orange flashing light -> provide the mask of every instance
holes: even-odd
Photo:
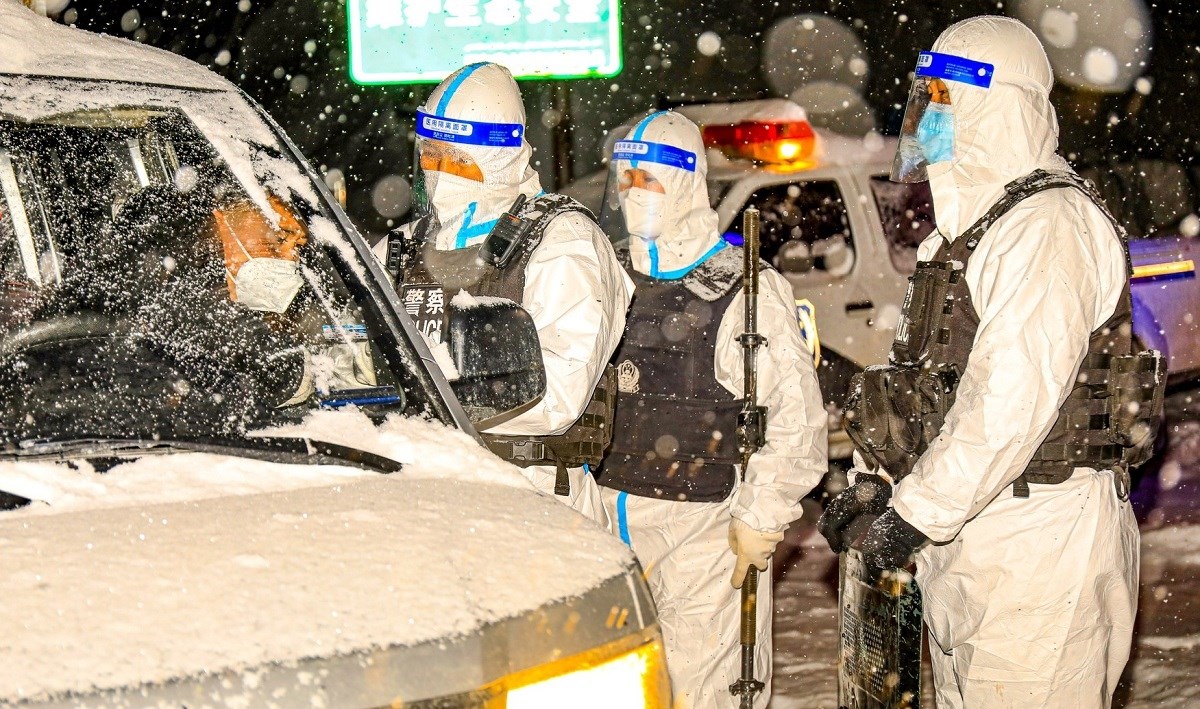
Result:
[[[730,125],[713,125],[705,126],[702,133],[705,146],[717,148],[731,158],[747,158],[760,162],[776,164],[789,164],[809,160],[814,156],[816,145],[816,136],[810,124],[806,121],[771,122],[767,121],[746,121]]]

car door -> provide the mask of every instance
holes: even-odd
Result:
[[[782,175],[765,173],[748,177],[731,189],[720,208],[727,231],[740,234],[742,215],[748,206],[757,206],[761,213],[761,255],[790,281],[797,301],[808,300],[814,312],[823,359],[843,358],[856,369],[879,360],[891,344],[892,330],[878,327],[876,319],[880,304],[876,301],[874,281],[879,278],[878,228],[873,228],[866,213],[859,206],[859,189],[850,172],[839,168]],[[836,382],[830,382],[833,389],[843,388]]]

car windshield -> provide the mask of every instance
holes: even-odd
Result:
[[[124,108],[73,112],[32,121],[0,119],[0,446],[33,439],[105,438],[242,440],[247,432],[297,422],[315,408],[355,405],[377,415],[393,412],[433,414],[407,349],[396,342],[368,295],[360,262],[337,253],[348,248],[345,236],[313,200],[299,198],[280,180],[256,180],[247,191],[247,169],[233,169],[185,113],[167,108]],[[276,145],[255,145],[267,162],[288,160]]]

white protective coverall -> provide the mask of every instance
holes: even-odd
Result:
[[[728,687],[740,677],[740,592],[730,584],[737,559],[730,546],[732,520],[741,520],[749,536],[766,539],[766,555],[792,521],[801,518],[801,500],[821,479],[827,467],[827,420],[811,356],[799,332],[791,285],[773,269],[763,269],[760,282],[759,329],[768,342],[758,353],[758,402],[767,407],[766,445],[751,457],[745,478],[726,501],[710,503],[648,498],[601,487],[614,532],[628,542],[645,570],[658,611],[677,708],[738,707]],[[638,162],[666,189],[660,214],[640,214],[634,200],[625,200],[626,222],[650,224],[654,240],[630,237],[632,268],[645,275],[666,274],[678,279],[722,249],[731,248],[718,233],[718,217],[707,201],[705,152],[698,128],[678,113],[654,113],[631,131],[629,138],[670,145],[695,153],[699,162],[693,173],[645,161]],[[736,338],[744,331],[744,298],[740,289],[718,322],[714,370],[716,380],[738,398],[743,395],[743,350]],[[770,699],[772,606],[770,569],[759,575],[755,676],[767,684],[754,706],[764,708]]]
[[[1137,597],[1139,534],[1129,503],[1118,499],[1112,471],[1080,468],[1062,485],[1032,485],[1028,499],[1014,498],[1012,483],[1025,469],[1073,385],[1092,333],[1113,314],[1126,277],[1125,258],[1118,237],[1101,211],[1076,189],[1053,189],[1028,198],[990,227],[969,263],[965,276],[980,321],[974,346],[941,432],[896,489],[892,501],[897,514],[933,541],[917,555],[918,581],[924,595],[926,622],[936,643],[932,650],[938,707],[1107,707],[1129,654]],[[933,51],[995,64],[990,90],[948,80],[954,122],[953,160],[928,166],[938,232],[953,241],[999,200],[1005,184],[1034,170],[1069,170],[1056,153],[1058,126],[1049,97],[1054,75],[1036,35],[1015,19],[977,17],[948,27],[934,44]],[[937,231],[919,248],[918,259],[931,261],[940,241]]]
[[[553,219],[526,267],[522,307],[530,314],[537,329],[547,380],[547,393],[534,407],[486,432],[505,436],[561,434],[579,418],[620,338],[633,288],[605,235],[591,219],[575,211]],[[520,193],[531,199],[543,193],[538,176],[530,164],[531,148],[523,136],[519,147],[456,146],[470,155],[483,174],[482,183],[436,172],[427,175],[427,185],[440,222],[435,247],[440,250],[477,246]],[[525,125],[526,114],[519,88],[506,67],[489,63],[467,65],[447,78],[432,93],[424,106],[425,113],[453,119]],[[595,480],[581,468],[570,469],[570,506],[607,528],[608,522]],[[552,465],[521,468],[538,490],[553,495],[556,470]]]

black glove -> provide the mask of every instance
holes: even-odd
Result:
[[[912,557],[920,546],[928,541],[928,537],[911,525],[892,509],[888,509],[885,513],[876,519],[869,528],[861,548],[864,557],[868,564],[881,568],[905,567],[912,562]]]
[[[817,523],[818,529],[835,553],[840,553],[846,550],[853,541],[845,532],[855,520],[864,515],[878,516],[886,510],[892,494],[891,485],[880,476],[868,473],[861,473],[857,475],[855,484],[840,493],[830,501]]]

